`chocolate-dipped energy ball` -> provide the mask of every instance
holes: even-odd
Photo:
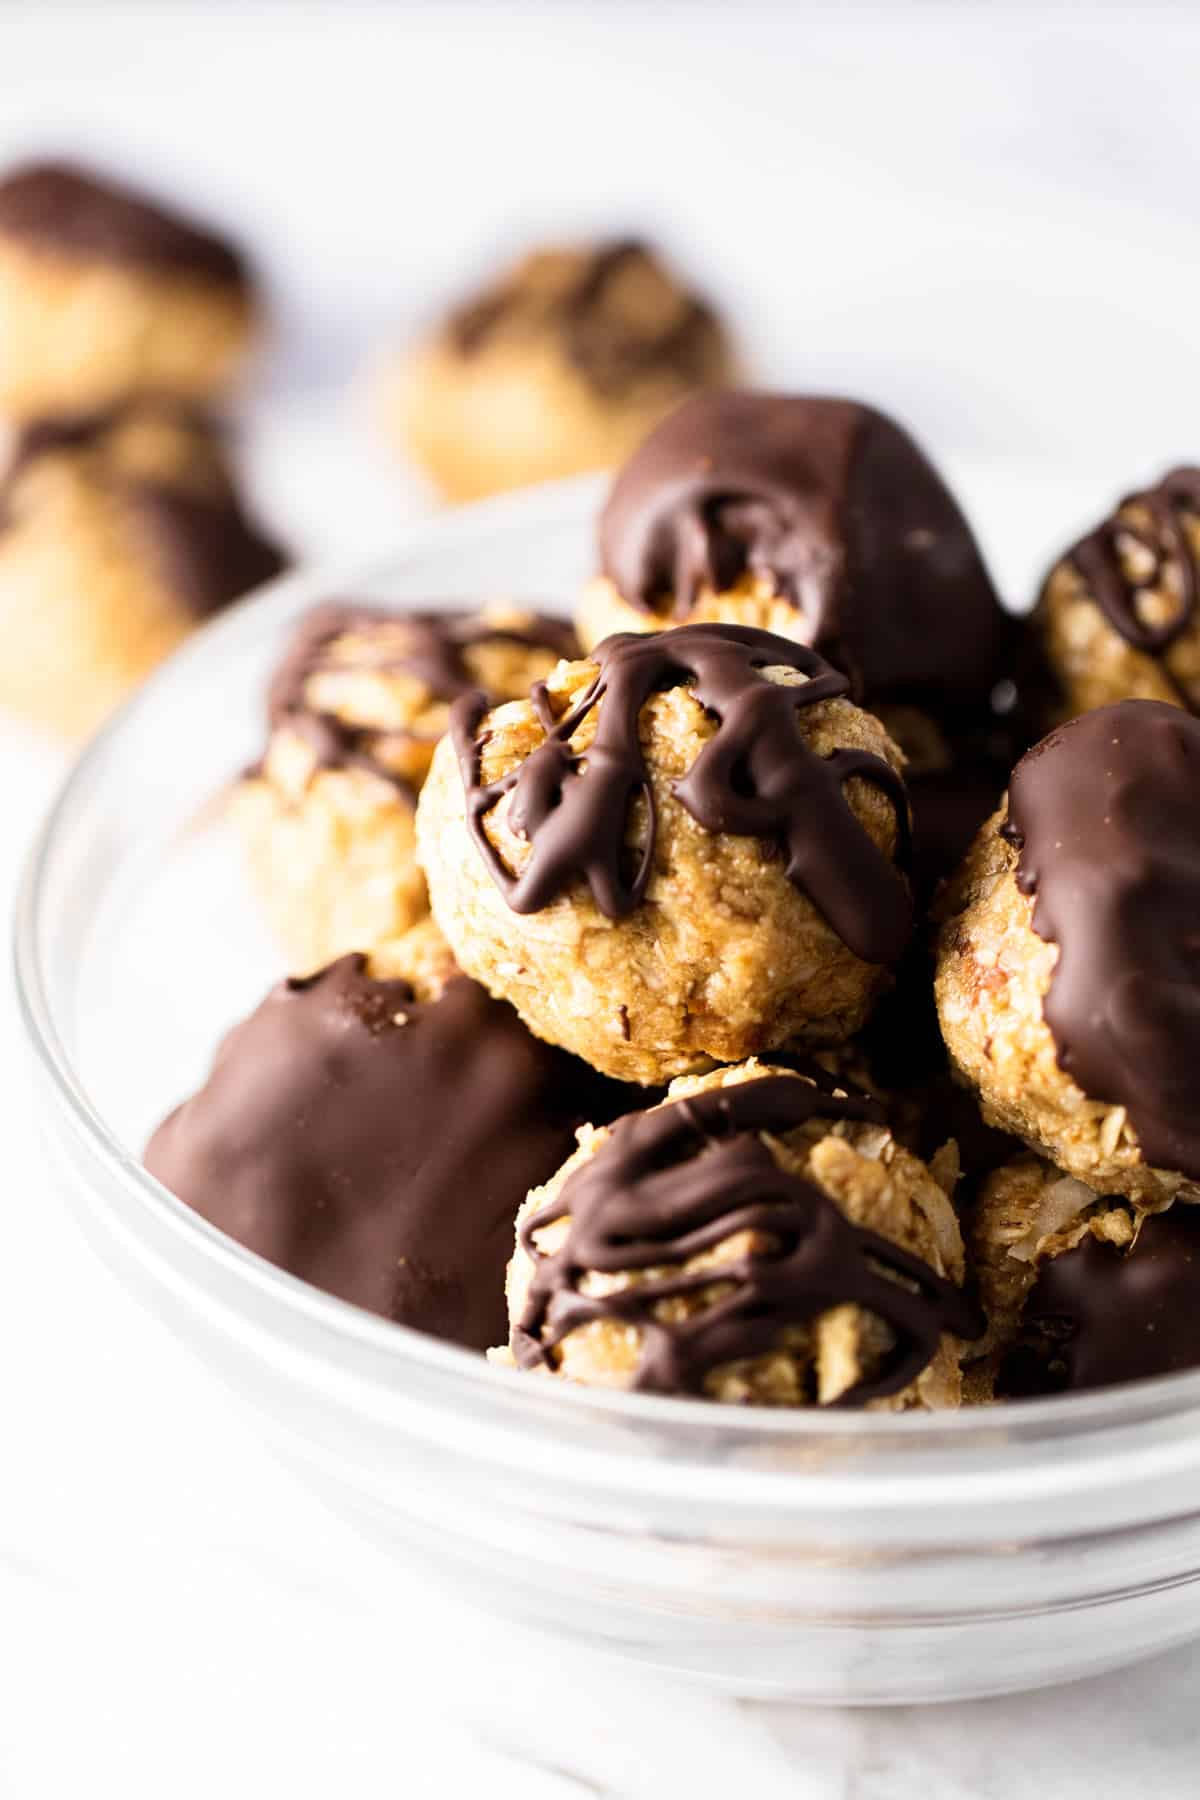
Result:
[[[532,1029],[616,1076],[649,1084],[777,1047],[795,1036],[811,1042],[840,1042],[861,1023],[908,940],[912,905],[903,873],[908,813],[897,751],[878,722],[845,699],[847,682],[804,646],[747,627],[705,625],[657,637],[619,636],[598,647],[591,661],[560,665],[530,699],[489,711],[471,696],[454,703],[450,736],[438,747],[418,810],[418,844],[435,914],[464,969],[515,1006]]]
[[[731,379],[734,359],[725,329],[710,308],[682,285],[653,250],[632,241],[579,250],[553,249],[535,252],[454,311],[444,325],[410,357],[385,373],[383,403],[387,425],[447,497],[460,500],[617,463],[652,425],[689,392]]]
[[[1197,1190],[1200,1171],[1200,721],[1162,702],[1130,701],[1084,714],[1051,734],[1023,758],[1013,775],[1006,808],[983,829],[949,894],[939,953],[937,998],[944,1039],[960,1073],[981,1095],[985,1116],[1100,1192],[1121,1195],[1150,1210]]]
[[[1200,705],[1200,468],[1182,466],[1167,473],[1156,486],[1123,498],[1112,515],[1072,546],[1050,570],[1033,615],[1034,632],[1048,679],[1047,707],[1060,719],[1127,698],[1157,699],[1196,712]]]
[[[269,690],[269,742],[263,761],[235,788],[232,810],[246,846],[255,886],[294,969],[304,973],[352,950],[368,950],[401,933],[428,911],[427,894],[415,855],[414,805],[454,698],[479,690],[498,701],[521,695],[576,648],[572,630],[561,620],[500,604],[469,612],[390,613],[353,605],[328,604],[304,618]]]
[[[516,1212],[530,1186],[547,1178],[572,1148],[575,1127],[599,1104],[612,1117],[626,1097],[574,1060],[530,1037],[511,1010],[460,975],[429,924],[371,960],[351,954],[311,977],[284,981],[222,1042],[206,1084],[159,1127],[146,1150],[146,1167],[187,1204],[249,1249],[343,1300],[440,1337],[483,1350],[505,1330],[504,1277]]]
[[[998,800],[1014,757],[1012,724],[998,708],[1013,656],[1013,622],[1002,610],[974,537],[951,492],[911,437],[895,422],[869,407],[845,399],[738,392],[698,396],[680,407],[636,451],[614,481],[598,530],[601,572],[583,594],[577,623],[585,650],[615,631],[654,631],[695,621],[727,621],[764,628],[811,645],[850,678],[852,698],[879,715],[908,758],[921,887],[950,871]]]
[[[255,337],[257,308],[251,276],[241,256],[229,243],[126,187],[73,165],[48,162],[22,166],[0,181],[0,412],[22,419],[106,409],[137,395],[166,392],[195,401],[208,401],[227,389]]]
[[[615,478],[598,526],[601,573],[581,607],[581,637],[587,647],[616,630],[647,630],[710,620],[757,625],[810,644],[847,673],[863,701],[901,700],[937,709],[988,697],[1008,626],[977,545],[957,502],[918,446],[898,424],[868,406],[844,399],[735,391],[695,397],[679,408],[645,440]]]
[[[1035,1157],[1026,1155],[997,1171],[985,1185],[972,1225],[972,1248],[989,1330],[979,1345],[994,1392],[1001,1397],[1029,1396],[1109,1386],[1123,1381],[1200,1367],[1200,1207],[1179,1202],[1163,1212],[1145,1216],[1120,1196],[1105,1196]]]
[[[959,1403],[961,1345],[983,1327],[961,1292],[964,1252],[952,1205],[923,1164],[893,1141],[874,1101],[820,1087],[794,1073],[752,1063],[674,1082],[664,1104],[580,1135],[580,1148],[545,1186],[531,1194],[518,1222],[518,1247],[509,1273],[510,1349],[517,1364],[588,1384],[779,1406],[953,1407]]]
[[[211,614],[283,568],[280,546],[264,535],[242,505],[220,431],[202,416],[159,398],[102,415],[43,422],[22,433],[0,484],[0,621],[5,651],[0,660],[0,704],[61,732],[74,734],[95,725],[129,688]]]

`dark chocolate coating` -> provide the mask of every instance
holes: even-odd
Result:
[[[1056,1043],[1058,1064],[1091,1099],[1125,1106],[1148,1164],[1200,1180],[1200,721],[1166,703],[1135,700],[1090,711],[1053,732],[1023,758],[1012,775],[1005,836],[1018,847],[1017,884],[1033,900],[1032,927],[1060,952],[1044,1003],[1044,1016]]]
[[[1011,630],[966,520],[950,492],[915,443],[896,423],[868,407],[840,399],[729,392],[695,396],[656,429],[618,474],[600,520],[600,566],[629,604],[686,619],[702,589],[727,590],[746,574],[767,578],[804,616],[808,642],[851,679],[854,697],[868,706],[897,699],[926,707],[934,715],[988,706],[991,690],[1003,672]]]
[[[160,205],[134,189],[66,162],[44,162],[19,167],[0,182],[0,234],[68,255],[176,274],[191,275],[246,291],[251,284],[245,258],[230,243]]]
[[[881,789],[896,811],[899,862],[907,858],[908,814],[903,782],[881,758],[864,751],[841,749],[823,758],[806,748],[796,718],[805,707],[845,693],[848,683],[808,648],[766,632],[732,625],[696,625],[657,635],[620,634],[592,652],[598,675],[569,713],[555,721],[543,684],[533,691],[546,739],[523,763],[495,783],[480,786],[476,731],[486,706],[479,696],[465,696],[452,708],[451,727],[466,793],[468,825],[493,876],[514,912],[540,911],[577,879],[586,881],[601,912],[616,920],[641,904],[652,868],[656,827],[652,788],[638,729],[641,709],[655,693],[684,684],[718,725],[674,793],[707,832],[752,836],[783,848],[787,875],[855,955],[872,964],[893,962],[902,954],[911,931],[912,909],[906,882],[852,814],[844,794],[845,781],[859,776]],[[512,792],[508,822],[531,843],[532,855],[518,878],[508,874],[485,834],[484,821],[499,799]],[[643,843],[633,858],[625,844],[631,806],[640,796],[647,812]],[[571,749],[570,738],[593,707],[598,709],[595,737],[583,753]],[[794,668],[809,678],[797,686],[772,682],[761,672],[768,667]]]
[[[145,1152],[146,1168],[196,1211],[251,1250],[339,1298],[442,1338],[480,1349],[503,1341],[507,1330],[503,1286],[515,1215],[529,1188],[546,1180],[572,1150],[576,1126],[587,1118],[610,1117],[632,1101],[628,1090],[529,1035],[512,1010],[464,977],[454,979],[437,1001],[417,1003],[408,982],[370,978],[364,958],[352,954],[310,978],[285,981],[223,1041],[206,1084],[159,1127]]]
[[[631,1385],[659,1393],[700,1394],[714,1369],[779,1348],[783,1335],[841,1304],[854,1303],[886,1322],[896,1340],[875,1373],[856,1384],[838,1403],[846,1407],[900,1392],[928,1365],[945,1330],[968,1339],[979,1335],[982,1323],[960,1289],[889,1239],[850,1222],[816,1185],[781,1170],[757,1133],[783,1134],[816,1119],[882,1121],[881,1109],[863,1096],[839,1094],[784,1075],[713,1089],[619,1121],[599,1151],[568,1178],[556,1198],[521,1223],[521,1243],[535,1264],[527,1304],[510,1342],[523,1368],[546,1362],[565,1337],[593,1320],[607,1319],[640,1330],[641,1356]],[[627,1273],[686,1262],[741,1232],[765,1233],[771,1243],[713,1269],[668,1272],[604,1295],[585,1295],[579,1284],[587,1272]],[[655,1314],[661,1302],[709,1288],[716,1281],[732,1283],[732,1292],[685,1319],[666,1322]],[[569,1215],[570,1223],[561,1248],[543,1256],[532,1241],[543,1227]]]
[[[1043,1263],[1023,1314],[1024,1340],[1001,1380],[1011,1394],[1085,1390],[1200,1367],[1200,1207],[1177,1203],[1168,1211],[1145,1219],[1133,1247],[1123,1251],[1090,1235],[1074,1248]]]
[[[305,698],[309,680],[328,669],[346,667],[329,660],[328,651],[337,638],[353,632],[369,637],[373,629],[402,622],[407,636],[399,654],[392,645],[376,654],[367,649],[362,667],[377,672],[410,674],[428,688],[432,699],[448,702],[477,690],[463,653],[470,647],[494,640],[548,650],[571,661],[581,653],[572,628],[565,620],[539,613],[531,614],[529,628],[503,627],[467,610],[404,613],[343,602],[327,602],[303,617],[271,682],[267,698],[268,720],[272,731],[284,725],[305,739],[321,768],[360,768],[389,781],[415,801],[409,785],[372,752],[377,739],[397,735],[347,721],[335,714],[315,711]]]
[[[288,561],[282,548],[254,522],[229,479],[214,490],[194,491],[180,482],[134,478],[103,457],[103,438],[121,424],[121,410],[43,419],[23,429],[16,442],[0,490],[0,531],[4,528],[10,488],[42,455],[98,449],[100,477],[130,510],[162,581],[195,619],[202,621],[283,571]],[[160,412],[179,418],[211,454],[223,455],[220,427],[211,419],[163,396],[134,403],[129,412]]]
[[[1110,626],[1134,649],[1153,658],[1183,705],[1195,711],[1192,700],[1173,677],[1164,659],[1172,644],[1193,624],[1200,595],[1200,574],[1195,553],[1183,521],[1186,514],[1200,520],[1200,468],[1182,467],[1169,471],[1155,487],[1126,497],[1119,506],[1138,505],[1148,516],[1148,524],[1140,525],[1114,514],[1070,549],[1066,557],[1075,567]],[[1179,606],[1173,617],[1157,626],[1139,618],[1135,604],[1137,589],[1160,587],[1169,568],[1177,573],[1180,586]],[[1121,537],[1132,540],[1153,557],[1153,572],[1136,585],[1125,574],[1119,547]]]
[[[710,379],[720,351],[720,328],[712,311],[696,297],[680,295],[680,308],[661,321],[643,325],[615,308],[611,299],[615,285],[639,264],[654,265],[653,253],[637,240],[627,239],[599,246],[581,262],[576,278],[554,297],[548,308],[536,288],[528,292],[519,275],[507,278],[451,315],[449,337],[462,355],[471,356],[483,350],[500,327],[527,311],[553,333],[566,358],[599,394],[617,397],[644,378],[667,372],[683,384]]]

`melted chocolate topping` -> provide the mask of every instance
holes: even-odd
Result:
[[[278,575],[288,564],[278,544],[260,532],[232,489],[219,499],[190,494],[161,482],[132,484],[128,490],[142,529],[169,586],[195,619],[203,620]]]
[[[547,1179],[572,1150],[574,1128],[586,1118],[609,1117],[634,1102],[629,1091],[529,1035],[512,1010],[464,977],[453,980],[435,1002],[418,1003],[406,981],[371,979],[362,956],[346,956],[311,978],[283,982],[223,1041],[206,1085],[159,1126],[146,1151],[146,1168],[196,1211],[251,1250],[343,1300],[477,1350],[505,1340],[506,1323],[503,1286],[516,1212],[529,1188]]]
[[[532,695],[546,739],[524,762],[496,782],[480,786],[480,748],[475,735],[486,706],[481,696],[465,696],[452,707],[451,730],[467,795],[468,827],[512,911],[531,914],[550,904],[573,880],[586,880],[598,908],[612,920],[629,914],[642,902],[652,870],[656,829],[653,790],[638,727],[641,709],[655,693],[686,684],[718,726],[673,792],[708,832],[757,837],[783,848],[788,876],[856,956],[874,964],[898,959],[911,933],[912,907],[905,880],[851,813],[843,788],[855,776],[877,786],[895,808],[901,862],[907,858],[908,812],[903,782],[880,757],[844,748],[822,759],[805,747],[796,717],[806,707],[846,692],[848,683],[808,648],[765,632],[733,625],[696,625],[657,635],[624,634],[610,638],[591,654],[598,675],[569,713],[555,721],[544,683]],[[528,862],[518,877],[508,873],[483,829],[488,813],[510,792],[508,824],[532,846]],[[626,845],[632,807],[640,798],[646,812],[641,848],[632,854]],[[572,749],[570,738],[596,708],[596,735],[584,751]],[[761,671],[782,665],[809,678],[798,686],[772,682]]]
[[[765,578],[802,613],[810,643],[850,677],[855,698],[868,704],[889,698],[911,700],[938,714],[986,707],[1006,657],[1011,631],[966,520],[942,480],[910,437],[886,416],[846,400],[730,392],[695,396],[652,433],[618,474],[600,521],[601,567],[629,604],[686,620],[703,589],[726,591],[746,575]]]
[[[346,721],[336,714],[315,711],[305,697],[309,680],[325,672],[347,672],[348,665],[330,656],[331,645],[347,634],[361,634],[366,640],[359,669],[381,673],[406,673],[426,685],[433,699],[448,702],[479,691],[464,656],[469,647],[495,641],[546,650],[571,661],[581,654],[572,627],[564,620],[540,613],[530,614],[528,627],[502,626],[471,611],[398,613],[334,601],[314,608],[302,621],[268,689],[268,720],[272,731],[285,724],[308,744],[320,768],[359,768],[387,780],[415,800],[410,785],[374,752],[381,739],[394,738],[398,733]],[[404,626],[404,643],[399,652],[390,633],[385,644],[379,637],[380,627]]]
[[[1165,663],[1166,652],[1193,623],[1200,594],[1200,568],[1184,520],[1186,515],[1200,521],[1200,468],[1182,467],[1170,471],[1156,487],[1126,497],[1119,503],[1118,513],[1105,521],[1067,553],[1110,626],[1133,648],[1157,660],[1163,674],[1185,707],[1198,710]],[[1179,584],[1178,611],[1163,623],[1153,625],[1139,618],[1136,602],[1139,591],[1162,588],[1171,570],[1177,573]],[[1120,546],[1123,539],[1145,552],[1150,559],[1146,574],[1134,582],[1127,576]],[[1120,509],[1134,504],[1148,515],[1145,525],[1120,516]]]
[[[679,304],[662,318],[645,324],[619,308],[614,298],[619,282],[640,264],[655,271],[655,261],[645,246],[634,240],[623,240],[599,247],[581,263],[574,279],[548,301],[521,270],[455,313],[450,320],[450,339],[464,356],[480,352],[504,324],[528,314],[531,319],[540,315],[558,336],[569,362],[601,393],[618,394],[643,377],[664,370],[684,381],[710,380],[719,348],[719,327],[711,310],[696,298],[679,294]]]
[[[535,1265],[527,1306],[512,1336],[512,1351],[522,1368],[548,1361],[568,1334],[596,1319],[612,1320],[641,1332],[641,1355],[632,1386],[660,1393],[701,1393],[714,1369],[779,1348],[789,1331],[840,1305],[854,1303],[888,1324],[896,1341],[877,1369],[840,1398],[839,1405],[857,1405],[901,1391],[928,1365],[944,1331],[969,1339],[979,1335],[982,1323],[960,1289],[889,1239],[850,1222],[816,1185],[780,1170],[758,1132],[787,1133],[815,1119],[882,1121],[882,1110],[866,1097],[837,1094],[784,1075],[716,1089],[620,1120],[599,1152],[570,1176],[555,1199],[522,1222],[519,1240]],[[683,1263],[743,1232],[762,1234],[768,1243],[716,1268],[660,1274],[615,1292],[592,1296],[579,1291],[586,1273],[631,1273]],[[718,1282],[731,1284],[731,1292],[687,1318],[667,1322],[656,1314],[662,1302],[702,1291]],[[559,1250],[542,1255],[533,1240],[544,1227],[569,1215],[569,1229]]]
[[[33,422],[18,435],[0,489],[0,530],[4,530],[13,485],[40,457],[61,451],[84,452],[94,447],[100,455],[99,476],[130,511],[166,586],[193,617],[202,621],[281,572],[287,560],[280,546],[257,527],[229,481],[211,491],[197,492],[170,481],[135,477],[103,457],[103,439],[122,422],[120,410],[60,417]],[[141,402],[132,411],[160,412],[180,420],[210,448],[220,443],[219,428],[210,420],[165,397]]]
[[[1200,1367],[1200,1207],[1177,1202],[1169,1211],[1146,1218],[1132,1247],[1123,1251],[1090,1235],[1072,1249],[1043,1263],[1023,1316],[1025,1339],[1004,1374],[1005,1391],[1024,1394],[1090,1389]]]
[[[72,255],[193,275],[243,289],[251,279],[244,259],[232,245],[120,183],[100,178],[72,164],[48,162],[21,167],[0,183],[0,233]]]
[[[1167,703],[1133,700],[1091,711],[1053,732],[1023,758],[1012,776],[1005,836],[1019,848],[1016,879],[1022,893],[1034,896],[1033,928],[1060,951],[1043,1007],[1062,1068],[1090,1098],[1126,1107],[1148,1164],[1200,1179],[1200,722]]]

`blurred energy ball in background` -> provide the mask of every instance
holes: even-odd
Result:
[[[678,278],[654,249],[628,237],[587,247],[538,249],[453,307],[436,331],[381,370],[379,404],[384,429],[419,463],[446,498],[465,500],[554,478],[611,467],[633,451],[654,425],[693,391],[731,382],[738,371],[734,350],[718,314]]]

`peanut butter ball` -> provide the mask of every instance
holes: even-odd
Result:
[[[282,570],[282,551],[253,521],[240,500],[221,432],[210,420],[161,398],[96,416],[44,421],[21,434],[0,485],[0,619],[5,649],[0,661],[0,704],[58,732],[73,735],[89,730],[151,669],[215,611]]]
[[[1046,708],[1058,721],[1100,706],[1133,698],[1157,700],[1196,712],[1200,705],[1200,468],[1180,467],[1166,473],[1156,486],[1126,496],[1109,516],[1068,550],[1050,570],[1031,620],[1044,667]]]
[[[747,624],[808,643],[850,678],[852,699],[876,713],[905,754],[914,818],[919,889],[928,890],[960,860],[978,826],[997,803],[1022,742],[1013,681],[1018,627],[1002,609],[969,525],[949,490],[916,443],[897,423],[871,408],[845,399],[729,391],[695,397],[652,432],[615,478],[599,527],[600,575],[584,590],[577,621],[585,650],[616,631],[657,631],[705,619]]]
[[[997,1397],[1024,1397],[1110,1386],[1120,1382],[1200,1367],[1200,1207],[1179,1202],[1149,1217],[1120,1195],[1103,1195],[1034,1156],[1024,1156],[997,1170],[985,1185],[972,1225],[971,1242],[989,1331],[973,1350],[985,1353],[981,1365]]]
[[[674,1083],[664,1104],[622,1118],[610,1129],[584,1129],[575,1155],[524,1205],[508,1285],[512,1355],[518,1366],[590,1385],[699,1396],[727,1404],[867,1406],[886,1409],[953,1407],[959,1403],[961,1345],[983,1326],[961,1292],[964,1250],[952,1205],[924,1165],[894,1142],[874,1102],[754,1061]]]
[[[482,1351],[505,1329],[504,1276],[516,1212],[530,1185],[548,1177],[572,1148],[575,1128],[598,1107],[609,1118],[629,1104],[626,1092],[530,1036],[511,1010],[463,977],[429,920],[370,959],[351,954],[309,977],[282,982],[221,1044],[206,1084],[157,1129],[145,1153],[146,1168],[193,1209],[249,1249],[336,1297],[433,1335]]]
[[[0,181],[0,412],[21,420],[105,410],[139,396],[169,393],[193,402],[211,402],[230,387],[257,335],[258,307],[252,278],[243,257],[229,243],[122,184],[71,164],[48,162],[22,166]]]
[[[418,808],[418,842],[435,916],[465,970],[513,1004],[531,1029],[617,1077],[651,1084],[778,1047],[791,1039],[840,1043],[861,1024],[909,938],[912,905],[902,869],[907,847],[907,808],[898,753],[877,721],[845,698],[847,682],[803,645],[744,627],[705,625],[657,637],[619,636],[598,647],[591,661],[560,665],[529,699],[489,711],[470,696],[454,703],[450,736],[438,747]]]
[[[1100,1193],[1122,1195],[1145,1210],[1200,1191],[1200,987],[1196,951],[1200,896],[1200,721],[1161,702],[1129,701],[1085,714],[1053,732],[1022,759],[1014,773],[1006,806],[984,827],[948,894],[939,954],[937,1001],[945,1042],[962,1077],[979,1093],[985,1117]]]
[[[272,683],[268,700],[269,740],[262,763],[236,787],[231,806],[264,908],[296,971],[312,970],[351,950],[372,950],[417,922],[429,909],[425,884],[416,861],[414,807],[454,698],[479,689],[497,701],[523,694],[576,646],[566,623],[505,603],[478,610],[399,614],[338,602],[317,608],[301,623]]]
[[[461,500],[614,464],[630,451],[651,426],[691,391],[730,380],[734,358],[726,332],[709,306],[685,288],[653,249],[635,242],[621,241],[584,249],[548,249],[535,252],[457,308],[429,340],[385,372],[381,397],[386,426],[448,498]]]

